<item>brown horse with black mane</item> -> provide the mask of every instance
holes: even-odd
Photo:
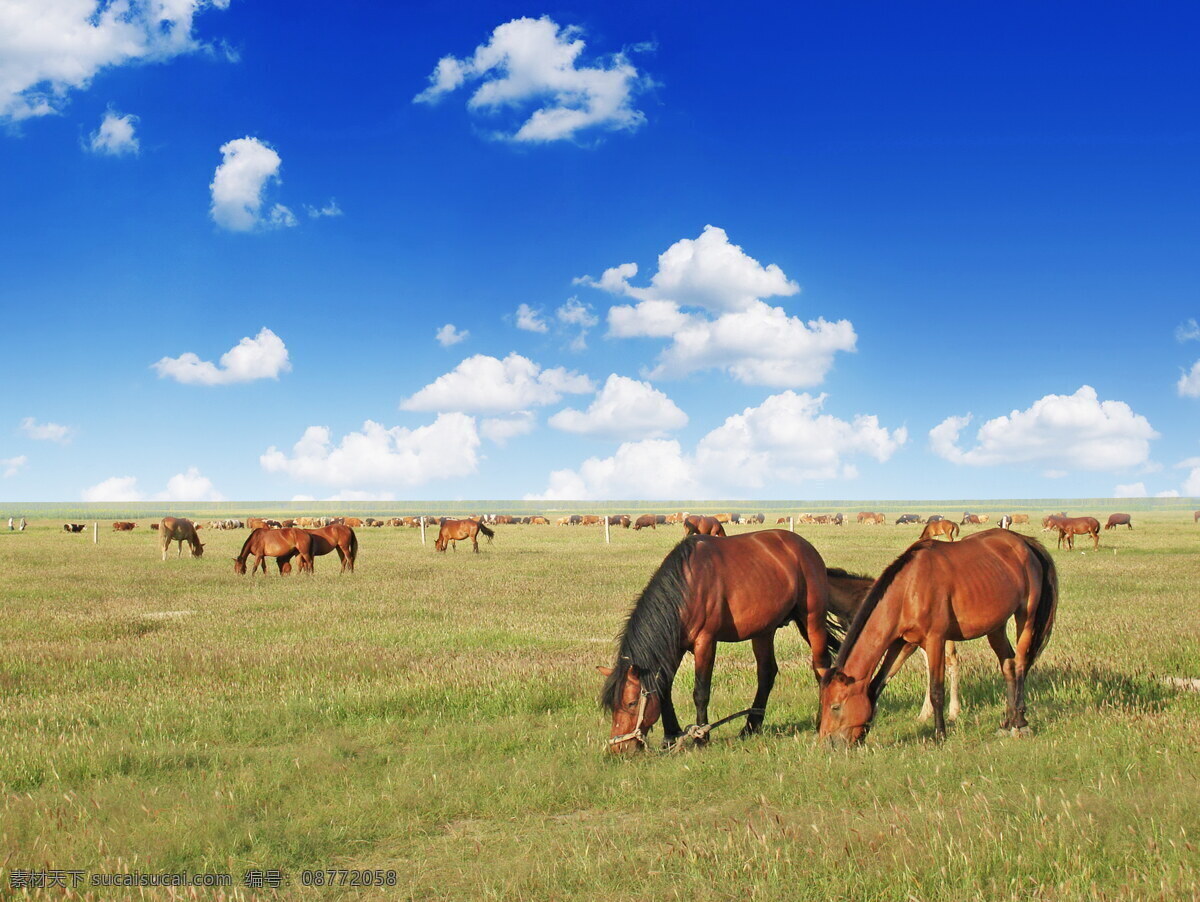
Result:
[[[181,556],[183,542],[188,542],[192,557],[197,558],[202,557],[204,545],[199,540],[194,522],[184,518],[164,517],[159,524],[159,534],[162,553],[162,560],[166,560],[169,544],[173,541],[178,542],[178,551],[177,556]]]
[[[609,751],[622,752],[646,746],[646,735],[661,716],[668,744],[684,736],[672,700],[672,684],[685,652],[691,651],[695,664],[694,699],[697,725],[688,732],[702,741],[707,735],[709,694],[717,643],[751,641],[757,664],[758,688],[742,735],[759,732],[778,669],[774,651],[775,631],[793,621],[811,647],[813,672],[819,677],[829,667],[828,624],[829,584],[823,559],[807,540],[787,531],[772,529],[715,541],[712,536],[687,537],[668,554],[636,602],[622,630],[614,667],[599,668],[606,678],[601,697],[602,706],[613,714]]]
[[[1061,549],[1066,539],[1068,550],[1073,550],[1073,540],[1075,535],[1087,535],[1092,537],[1094,542],[1094,550],[1098,550],[1100,523],[1095,517],[1054,517],[1052,527],[1058,530],[1059,535],[1057,547]]]
[[[488,538],[489,543],[496,533],[478,520],[470,519],[459,520],[455,519],[444,519],[441,524],[439,534],[435,542],[435,550],[445,552],[448,544],[469,538],[472,542],[473,549],[477,554],[479,550],[477,536],[481,533]],[[456,550],[456,543],[452,549]]]
[[[725,537],[726,533],[721,522],[717,518],[698,515],[689,515],[683,521],[685,532],[685,537],[698,534]]]
[[[239,554],[234,560],[236,574],[246,574],[246,561],[251,554],[256,558],[250,572],[252,576],[261,566],[264,576],[267,571],[264,557],[275,557],[281,576],[290,572],[290,560],[298,555],[300,571],[313,571],[312,556],[313,536],[305,530],[296,527],[276,529],[261,527],[253,530],[245,541]]]
[[[829,740],[856,744],[866,737],[879,698],[898,659],[919,645],[927,655],[936,739],[945,737],[943,709],[946,640],[963,641],[986,635],[997,657],[1007,686],[1007,707],[1002,729],[1018,734],[1026,733],[1024,679],[1051,635],[1058,597],[1057,574],[1049,553],[1035,539],[1005,530],[990,529],[953,544],[922,540],[912,545],[884,571],[865,598],[848,631],[835,664],[822,680],[819,735]],[[1006,623],[1015,618],[1017,646],[1015,652],[1006,635]]]

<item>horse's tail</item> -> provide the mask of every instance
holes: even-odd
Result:
[[[490,528],[481,522],[479,522],[479,532],[486,536],[489,542],[490,543],[495,534]]]
[[[358,551],[358,541],[357,536],[352,528],[350,532],[349,557],[352,570],[355,565]]]
[[[1053,628],[1058,600],[1058,583],[1055,565],[1048,551],[1036,540],[1030,537],[1023,537],[1032,554],[1037,557],[1041,566],[1041,582],[1037,605],[1034,612],[1032,638],[1028,654],[1027,669],[1032,666],[1048,641]]]

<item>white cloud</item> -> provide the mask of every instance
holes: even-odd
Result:
[[[123,477],[111,477],[84,490],[81,494],[82,500],[86,502],[127,502],[140,501],[144,499],[143,494],[138,490],[136,477],[127,476]]]
[[[1147,491],[1144,483],[1140,482],[1129,484],[1119,484],[1114,487],[1113,494],[1113,498],[1142,498],[1147,496]]]
[[[1156,493],[1154,497],[1169,498],[1180,497],[1180,491],[1171,489],[1173,490],[1165,490]]]
[[[293,448],[291,457],[272,446],[259,458],[263,469],[272,473],[282,473],[300,481],[349,489],[367,486],[416,486],[435,480],[465,476],[477,470],[479,438],[474,418],[458,413],[442,413],[431,424],[413,429],[398,427],[389,428],[368,419],[360,431],[347,433],[335,447],[329,428],[322,426],[309,426]]]
[[[550,17],[516,19],[495,28],[487,43],[479,46],[468,58],[442,57],[430,77],[430,85],[414,98],[414,102],[433,103],[471,81],[480,84],[467,103],[471,112],[494,115],[507,110],[517,115],[508,128],[524,118],[515,131],[495,132],[496,137],[517,142],[540,143],[569,139],[586,129],[633,130],[645,122],[644,114],[632,107],[634,93],[649,84],[620,52],[594,66],[579,66],[585,45],[580,27],[559,27]],[[524,119],[530,108],[537,108]]]
[[[137,478],[132,476],[112,477],[82,491],[82,500],[86,502],[132,502],[149,500],[164,501],[223,501],[225,497],[213,487],[212,482],[195,467],[189,467],[187,472],[176,474],[169,479],[165,489],[148,498],[139,488]]]
[[[15,475],[27,464],[28,458],[24,454],[10,458],[0,459],[0,468],[3,472],[3,478],[8,478]]]
[[[1183,496],[1194,497],[1200,496],[1200,467],[1192,469],[1182,485]]]
[[[491,418],[483,420],[479,430],[481,435],[499,446],[503,446],[512,438],[532,432],[536,425],[536,417],[531,411],[520,411],[513,416],[505,418]]]
[[[550,426],[567,432],[616,438],[661,438],[667,433],[687,425],[688,417],[666,394],[654,388],[648,383],[611,373],[603,387],[584,412],[571,408],[562,409],[548,420]]]
[[[464,330],[460,331],[452,324],[447,323],[437,330],[436,335],[437,340],[444,348],[458,343],[466,339],[470,334],[468,330]]]
[[[1195,318],[1190,318],[1175,328],[1175,337],[1177,341],[1182,342],[1193,340],[1200,340],[1200,325]]]
[[[253,339],[246,337],[221,357],[218,365],[202,360],[194,352],[187,352],[176,358],[164,357],[152,365],[161,378],[170,378],[185,384],[221,385],[267,378],[278,379],[280,374],[292,370],[287,349],[282,340],[265,326]]]
[[[228,230],[245,232],[261,229],[289,227],[296,225],[296,218],[288,208],[277,202],[264,212],[264,194],[269,184],[280,182],[281,157],[270,145],[250,136],[229,141],[220,148],[224,160],[217,166],[211,185],[211,216],[218,225]]]
[[[880,426],[875,416],[860,415],[847,422],[821,412],[825,399],[788,391],[768,397],[762,404],[732,416],[701,439],[693,453],[685,453],[677,441],[654,439],[624,443],[612,457],[586,459],[577,470],[565,469],[552,472],[545,492],[530,498],[559,499],[644,499],[745,497],[747,490],[776,489],[780,484],[797,485],[810,480],[848,480],[857,478],[858,469],[845,458],[862,454],[884,463],[908,440],[904,427],[890,431]]]
[[[52,441],[62,444],[70,443],[75,431],[70,427],[51,422],[39,423],[32,417],[26,417],[21,421],[20,430],[31,439]]]
[[[459,411],[471,413],[505,413],[556,403],[564,393],[581,393],[593,391],[595,386],[588,377],[563,368],[543,369],[537,364],[514,352],[502,360],[486,355],[476,355],[465,359],[452,371],[443,375],[401,403],[401,409],[412,411]]]
[[[105,68],[140,62],[165,62],[179,55],[194,52],[205,47],[192,33],[194,16],[207,8],[227,8],[228,0],[31,0],[5,0],[0,5],[0,120],[16,121],[61,112],[71,91],[87,89],[93,77]]]
[[[1192,366],[1190,370],[1183,373],[1177,383],[1177,390],[1179,395],[1183,397],[1200,397],[1200,360],[1197,360]]]
[[[1048,465],[1056,471],[1080,469],[1095,470],[1112,470],[1140,465],[1148,460],[1151,440],[1159,436],[1147,420],[1121,401],[1100,401],[1093,387],[1084,385],[1072,395],[1048,394],[1023,411],[1013,410],[1008,414],[985,422],[976,433],[976,446],[963,452],[958,445],[960,433],[971,422],[971,417],[949,417],[930,431],[930,446],[936,454],[954,463],[976,466],[1034,463]]]
[[[129,154],[137,155],[141,147],[135,133],[135,124],[139,118],[131,114],[122,115],[109,108],[98,129],[89,136],[88,148],[92,151],[103,155],[118,156]]]
[[[637,304],[612,306],[608,312],[609,338],[647,337],[672,339],[647,375],[651,378],[677,378],[702,369],[723,369],[738,381],[749,384],[796,388],[819,384],[831,368],[837,351],[855,351],[857,337],[850,321],[828,322],[822,318],[806,321],[762,300],[768,297],[796,295],[800,288],[775,264],[763,265],[730,242],[725,231],[709,224],[698,238],[679,240],[658,257],[658,269],[646,287],[629,283],[639,269],[633,262],[607,269],[598,280],[585,276],[574,281],[637,300]]]
[[[578,329],[570,344],[571,351],[582,351],[586,349],[586,337],[590,329],[598,324],[599,320],[594,314],[590,305],[581,302],[576,298],[572,297],[555,311],[556,317],[561,324]]]
[[[1195,457],[1190,457],[1183,460],[1174,465],[1177,468],[1184,469],[1200,467],[1200,456],[1193,456]]]
[[[318,208],[306,204],[304,208],[309,217],[314,219],[325,217],[339,217],[344,215],[337,203],[335,199],[331,199],[324,207]]]
[[[518,308],[516,314],[516,325],[518,329],[538,333],[544,333],[548,332],[548,326],[542,318],[540,310],[536,310],[523,302]]]

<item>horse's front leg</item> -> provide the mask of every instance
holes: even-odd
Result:
[[[675,676],[675,670],[668,675],[660,677],[659,697],[664,734],[664,746],[672,746],[683,733],[673,701],[673,684]],[[676,670],[679,665],[676,661]]]
[[[774,631],[769,634],[752,639],[752,646],[756,659],[758,684],[751,711],[739,736],[745,737],[760,732],[765,716],[765,711],[778,671],[774,645]]]
[[[708,708],[711,690],[711,678],[715,659],[716,639],[701,635],[694,643],[693,652],[695,671],[695,681],[693,698],[696,709],[696,726],[703,726],[709,723]]]

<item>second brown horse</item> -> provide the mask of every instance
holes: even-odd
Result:
[[[312,571],[312,551],[313,537],[305,530],[297,528],[272,529],[261,527],[253,530],[245,541],[239,554],[234,560],[234,573],[245,575],[247,558],[253,554],[255,560],[251,571],[252,575],[261,567],[265,576],[266,571],[265,557],[275,557],[282,575],[290,571],[290,560],[294,557],[299,557],[300,572]]]
[[[471,519],[459,520],[446,518],[442,521],[435,545],[437,551],[444,552],[448,544],[467,539],[471,540],[474,552],[478,553],[478,534],[482,533],[490,541],[495,536],[495,532],[478,520]],[[452,548],[456,550],[456,543]]]
[[[690,515],[683,520],[686,537],[697,534],[723,537],[727,535],[721,521],[714,517],[695,515]]]

